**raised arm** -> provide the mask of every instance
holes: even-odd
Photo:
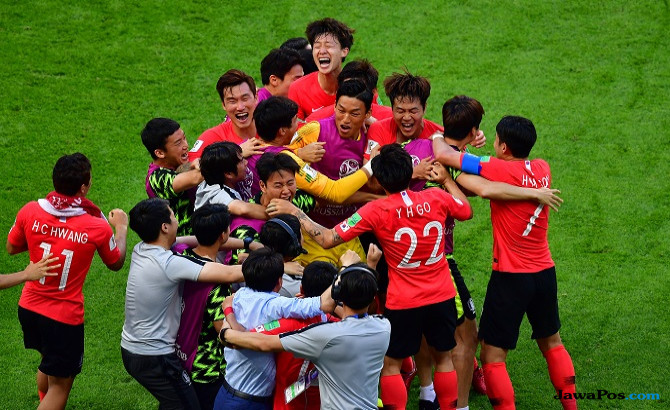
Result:
[[[199,165],[200,159],[198,158],[192,162],[184,165],[187,165],[182,172],[180,172],[181,166],[172,183],[173,192],[178,193],[194,187],[201,183],[204,179],[201,174]]]
[[[534,188],[526,188],[514,186],[506,183],[490,181],[480,176],[463,173],[457,177],[457,182],[468,190],[481,197],[487,199],[516,201],[523,200],[531,200],[549,206],[557,212],[563,201],[563,199],[557,196],[561,192],[557,189],[552,189],[543,187],[538,189]]]
[[[432,142],[433,153],[435,160],[439,162],[448,167],[456,168],[461,169],[460,159],[461,153],[455,150],[446,143],[442,134],[436,133],[431,136]]]
[[[268,214],[273,217],[280,214],[290,214],[296,216],[300,221],[302,229],[306,232],[324,249],[328,249],[345,242],[334,229],[328,229],[311,220],[305,213],[286,200],[278,199],[273,199],[267,207]]]
[[[123,266],[126,258],[127,242],[128,218],[127,214],[122,210],[117,208],[109,212],[108,219],[111,226],[114,227],[115,232],[114,239],[119,250],[120,258],[114,263],[107,265],[110,270],[119,271]]]

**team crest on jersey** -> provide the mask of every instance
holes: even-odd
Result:
[[[376,148],[374,147],[380,146],[378,145],[380,144],[373,140],[369,140],[367,146],[367,148],[365,152],[367,155],[371,154],[372,150]]]
[[[360,165],[358,161],[354,159],[348,159],[344,161],[343,161],[340,167],[339,172],[339,177],[342,178],[354,173],[355,172],[359,170],[360,166]]]
[[[109,242],[109,248],[110,250],[114,250],[117,247],[114,236],[111,236]]]
[[[249,167],[247,166],[245,170],[245,179],[239,182],[238,183],[236,188],[243,198],[251,198],[251,191],[254,179],[253,173]]]
[[[197,140],[194,144],[190,152],[197,152],[201,146],[202,146],[203,142],[202,140]]]

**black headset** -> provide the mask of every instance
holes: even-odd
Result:
[[[302,247],[301,243],[296,234],[290,226],[284,221],[278,218],[273,218],[269,220],[268,219],[267,223],[274,222],[285,230],[290,236],[292,240],[287,250],[290,257],[296,257],[301,254],[308,253]]]
[[[368,268],[364,266],[360,265],[353,265],[345,268],[336,275],[333,281],[331,291],[331,297],[337,301],[341,300],[342,294],[341,278],[349,273],[356,271],[360,271],[365,273],[369,275],[374,279],[375,287],[375,293],[378,291],[377,278],[374,272]]]

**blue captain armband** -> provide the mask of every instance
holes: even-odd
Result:
[[[462,156],[461,167],[462,171],[471,174],[480,175],[481,170],[480,159],[479,157],[468,153],[466,153]]]

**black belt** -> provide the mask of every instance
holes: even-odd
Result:
[[[222,378],[223,385],[226,390],[233,395],[239,398],[256,402],[261,403],[272,403],[273,396],[256,396],[245,393],[235,389],[226,382],[225,378]]]
[[[301,275],[297,275],[285,273],[284,274],[295,280],[300,281],[301,281],[303,276]]]

